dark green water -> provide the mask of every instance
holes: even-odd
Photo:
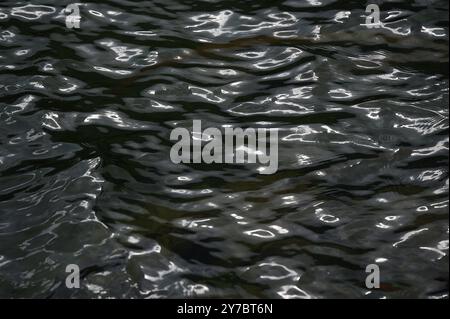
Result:
[[[153,1],[83,1],[80,29],[68,29],[64,9],[72,1],[0,1],[0,298],[77,298],[239,297],[251,298],[448,298],[448,222],[448,1],[373,1],[381,6],[382,28],[370,29],[363,25],[367,1],[308,0],[264,1],[161,0]],[[259,175],[256,165],[172,164],[170,133],[176,127],[190,128],[196,118],[208,126],[270,127],[279,129],[279,171],[272,175]],[[379,264],[382,287],[371,291],[365,287],[366,265]],[[68,264],[77,264],[82,272],[80,289],[65,288]]]

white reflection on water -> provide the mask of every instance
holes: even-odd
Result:
[[[281,287],[281,288],[282,289],[277,292],[283,299],[312,299],[312,296],[305,291],[294,285],[286,285]]]
[[[262,263],[257,266],[262,267],[270,267],[267,272],[272,273],[276,271],[277,270],[273,268],[281,268],[286,273],[283,275],[276,276],[274,275],[261,275],[260,277],[261,279],[274,280],[292,279],[293,281],[297,281],[300,279],[300,275],[295,271],[281,264],[274,262],[270,262],[268,263]]]
[[[11,15],[23,18],[27,20],[35,20],[39,19],[43,16],[45,15],[49,15],[56,12],[55,8],[50,6],[40,5],[27,4],[27,5],[20,7],[15,7],[11,9]]]
[[[394,243],[393,246],[393,247],[397,247],[400,244],[405,242],[412,237],[417,235],[425,231],[427,231],[430,229],[428,228],[423,228],[418,230],[412,231],[411,231],[407,233],[401,237],[400,241]]]

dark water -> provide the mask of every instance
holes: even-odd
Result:
[[[448,1],[373,1],[381,5],[383,28],[371,30],[364,26],[366,1],[323,0],[249,1],[180,0],[83,2],[80,29],[66,28],[64,9],[72,1],[0,1],[0,297],[78,297],[101,298],[216,297],[323,298],[448,298],[448,248],[449,240],[448,199]],[[173,164],[170,159],[170,131],[176,127],[191,128],[193,119],[201,119],[205,126],[273,127],[279,129],[279,171],[272,175],[258,175],[257,165]],[[377,263],[381,270],[381,289],[371,291],[365,287],[366,265]],[[68,290],[65,285],[67,264],[78,264],[81,270],[81,289]]]

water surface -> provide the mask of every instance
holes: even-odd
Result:
[[[170,0],[134,1],[119,0],[87,1],[80,7],[81,29],[66,28],[64,9],[71,1],[1,1],[0,15],[0,297],[81,298],[235,297],[240,298],[448,298],[448,246],[449,240],[448,199],[448,1],[380,1],[383,28],[369,29],[363,25],[367,1],[314,0],[258,1]],[[170,131],[176,127],[190,128],[194,119],[202,120],[204,125],[279,128],[279,171],[274,175],[260,175],[256,165],[173,164],[170,159]],[[371,291],[365,287],[366,265],[376,263],[380,266],[382,287]],[[68,290],[65,285],[67,264],[78,264],[81,270],[81,289]]]

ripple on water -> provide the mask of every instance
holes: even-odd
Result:
[[[332,0],[285,1],[282,5],[263,2],[171,1],[134,2],[118,0],[80,5],[81,28],[69,30],[65,25],[65,6],[57,1],[46,1],[46,5],[1,1],[0,14],[0,180],[0,297],[158,298],[163,297],[224,297],[305,299],[362,297],[367,298],[448,298],[448,1],[399,1],[386,4],[387,12],[380,29],[366,29],[363,25],[364,6]],[[176,127],[190,128],[195,118],[210,126],[273,127],[279,129],[279,171],[273,175],[259,175],[257,165],[201,165],[175,164],[170,161],[170,131]],[[365,288],[366,265],[375,263],[381,267],[383,288],[373,292]],[[71,291],[64,286],[68,264],[78,264],[81,270],[81,289]]]

